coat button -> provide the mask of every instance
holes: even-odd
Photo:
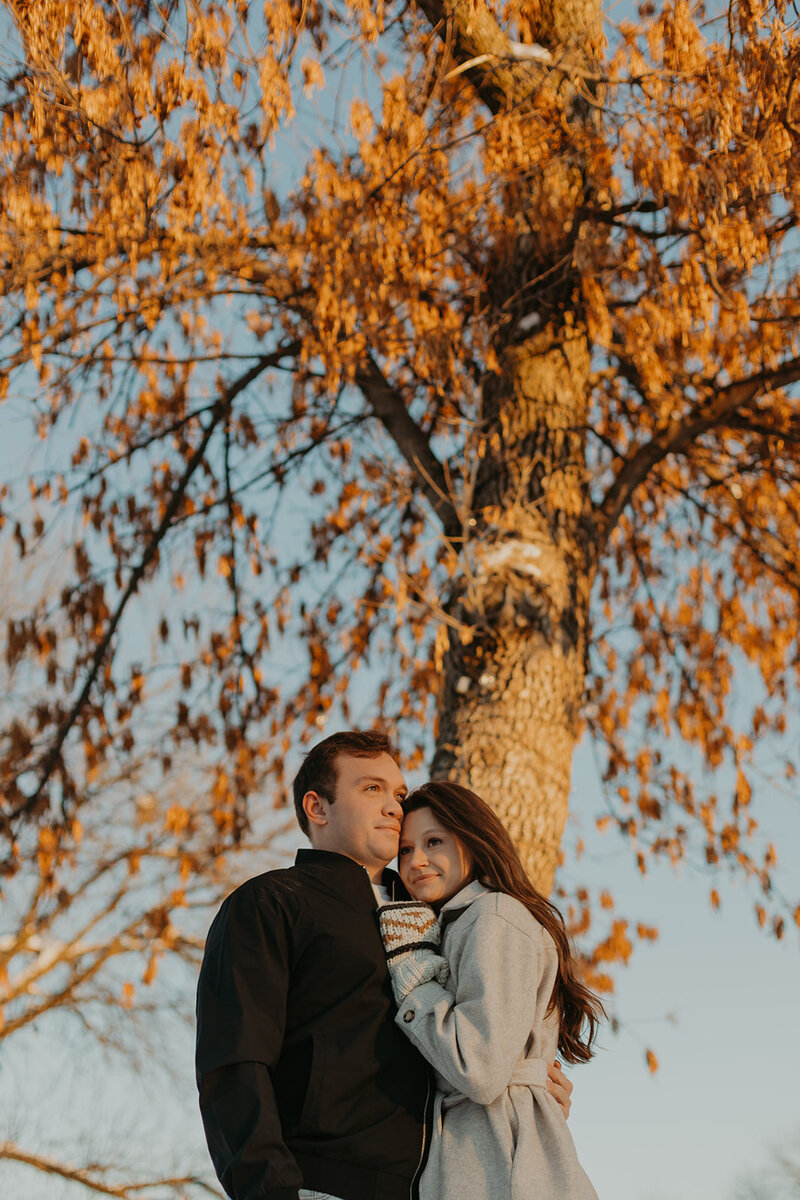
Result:
[[[415,1014],[413,1010],[406,1010],[403,1015],[403,1020],[405,1023],[409,1023],[414,1020]]]

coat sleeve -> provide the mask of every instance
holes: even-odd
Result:
[[[470,927],[459,958],[458,979],[454,992],[436,982],[427,982],[414,989],[400,1007],[395,1021],[433,1067],[456,1090],[482,1106],[493,1102],[507,1087],[533,1027],[540,970],[539,961],[540,928],[532,922],[529,930],[492,911],[480,914]]]
[[[226,900],[210,929],[198,984],[196,1068],[201,1112],[210,1154],[220,1182],[232,1200],[297,1200],[303,1177],[284,1140],[271,1076],[283,1046],[289,975],[289,960],[285,915],[269,896],[246,885]]]

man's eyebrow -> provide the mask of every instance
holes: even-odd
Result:
[[[387,784],[389,781],[384,777],[374,775],[370,776],[368,775],[360,777],[356,780],[356,785],[368,782],[374,782],[382,784]],[[404,784],[394,788],[395,792],[402,792],[404,795],[408,794],[408,787]]]

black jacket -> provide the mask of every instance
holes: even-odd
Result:
[[[297,1200],[299,1186],[329,1192],[346,1200],[408,1200],[422,1154],[424,1112],[428,1088],[428,1067],[394,1023],[395,1010],[375,913],[375,896],[366,870],[347,857],[323,851],[300,850],[294,867],[251,878],[225,900],[210,929],[198,986],[196,1067],[201,1109],[210,1153],[221,1184],[234,1200]],[[405,895],[394,872],[386,872],[384,883],[395,883],[397,899]]]

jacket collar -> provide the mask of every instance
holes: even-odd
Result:
[[[301,848],[296,852],[295,866],[313,866],[317,867],[357,869],[361,871],[365,870],[359,863],[344,854],[312,848]]]
[[[356,871],[370,880],[366,869],[348,856],[335,852],[311,848],[301,848],[296,852],[295,866],[340,870],[348,872]],[[399,900],[407,900],[409,896],[398,874],[387,866],[383,871],[381,882],[393,898]]]
[[[440,910],[439,915],[443,925],[455,919],[479,897],[491,894],[491,889],[486,888],[480,881],[476,880],[468,884],[446,902]]]

